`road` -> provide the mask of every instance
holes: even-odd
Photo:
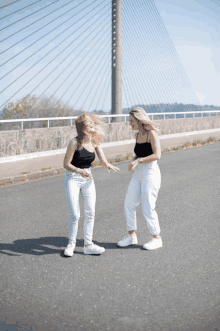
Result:
[[[53,330],[58,331],[107,331],[219,331],[220,301],[220,264],[220,214],[219,210],[220,158],[220,143],[216,143],[189,149],[163,154],[158,163],[162,173],[162,184],[157,203],[157,207],[164,247],[154,251],[141,250],[142,245],[151,239],[139,206],[137,211],[138,227],[138,245],[130,248],[117,248],[116,243],[127,233],[123,211],[124,198],[131,176],[127,169],[128,162],[119,164],[120,172],[110,174],[103,168],[92,169],[96,185],[97,195],[96,216],[94,232],[94,242],[107,248],[102,256],[84,256],[83,251],[83,206],[81,198],[81,220],[79,227],[76,251],[72,258],[63,257],[63,251],[67,243],[67,234],[68,208],[64,190],[63,176],[40,180],[0,189],[1,231],[1,319],[0,326],[3,331],[25,330],[38,331]]]

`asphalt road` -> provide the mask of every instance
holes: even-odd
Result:
[[[63,257],[63,251],[68,242],[67,235],[68,208],[64,190],[63,176],[40,180],[0,189],[1,246],[1,299],[0,303],[1,313],[0,331],[27,330],[96,331],[220,331],[219,317],[220,313],[220,267],[219,263],[220,251],[220,198],[219,194],[220,174],[220,142],[199,147],[164,154],[158,163],[162,173],[162,184],[157,203],[157,207],[163,239],[163,247],[155,251],[148,251],[140,249],[150,238],[141,210],[141,205],[137,209],[138,227],[137,233],[139,242],[137,246],[123,249],[117,248],[116,244],[126,233],[125,219],[123,213],[124,198],[132,174],[127,171],[127,162],[119,164],[120,172],[110,174],[103,168],[92,169],[97,191],[96,217],[94,232],[94,242],[107,248],[102,256],[84,256],[83,251],[83,206],[81,198],[81,214],[76,251],[72,258]]]

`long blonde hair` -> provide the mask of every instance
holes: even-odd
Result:
[[[98,115],[90,114],[83,114],[78,117],[75,122],[76,130],[78,135],[77,138],[77,149],[80,149],[82,145],[82,142],[85,137],[87,133],[86,117],[89,116],[94,123],[95,132],[92,136],[92,137],[91,141],[93,145],[98,145],[102,142],[105,135],[102,126],[103,122],[102,118]]]
[[[129,113],[131,115],[137,120],[141,122],[142,124],[143,129],[147,132],[148,130],[145,128],[149,125],[151,126],[152,130],[155,130],[159,135],[159,130],[156,124],[150,118],[146,113],[144,109],[140,107],[136,107],[132,109],[131,110]]]

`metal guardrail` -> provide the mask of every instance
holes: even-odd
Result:
[[[176,115],[178,115],[183,114],[185,119],[188,115],[193,115],[193,119],[194,117],[195,119],[196,115],[200,115],[201,118],[205,114],[209,114],[209,118],[212,114],[216,113],[216,117],[219,112],[220,114],[220,110],[210,110],[208,111],[203,111],[197,112],[199,111],[191,112],[174,112],[154,113],[148,113],[152,120],[154,119],[154,116],[163,116],[163,119],[166,119],[166,115],[169,116],[174,116],[174,119],[176,119]],[[70,120],[70,124],[72,127],[72,120],[76,119],[79,116],[70,116],[68,117],[61,117],[41,118],[34,118],[22,119],[2,120],[0,118],[0,123],[2,123],[21,122],[21,130],[23,130],[23,122],[38,121],[47,121],[47,126],[49,129],[50,125],[50,121],[59,120]],[[129,114],[111,115],[99,115],[104,118],[108,118],[109,120],[108,122],[110,123],[110,119],[114,117],[124,117],[125,122],[127,121],[127,117],[129,117]]]

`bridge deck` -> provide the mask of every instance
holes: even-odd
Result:
[[[12,330],[17,324],[17,329],[23,325],[28,329],[41,331],[50,330],[69,331],[75,330],[154,331],[183,330],[206,331],[218,329],[219,303],[219,260],[220,256],[219,237],[220,228],[219,217],[219,166],[220,162],[219,143],[191,149],[164,154],[159,162],[162,175],[162,186],[158,196],[157,209],[162,230],[163,248],[156,251],[141,250],[142,246],[150,237],[141,212],[141,207],[137,209],[138,229],[138,246],[121,250],[115,245],[126,233],[125,221],[123,213],[124,198],[131,175],[127,170],[127,162],[119,164],[120,172],[108,174],[105,168],[93,169],[97,192],[97,199],[94,242],[106,247],[106,252],[100,256],[83,256],[83,205],[80,199],[82,216],[80,221],[76,251],[72,258],[63,258],[63,250],[67,243],[67,231],[68,209],[64,191],[63,176],[0,189],[2,242],[1,247],[1,325],[3,330]]]

